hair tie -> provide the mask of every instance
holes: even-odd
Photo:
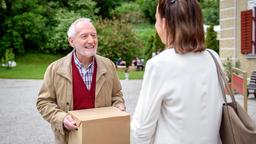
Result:
[[[167,1],[171,4],[173,4],[177,1],[175,0],[169,0]]]

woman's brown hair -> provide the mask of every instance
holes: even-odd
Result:
[[[177,53],[184,54],[190,52],[199,52],[205,50],[205,48],[204,41],[205,43],[203,24],[203,18],[201,9],[197,0],[159,0],[158,3],[158,12],[160,16],[160,19],[165,18],[166,25],[167,39],[167,45],[173,45]]]

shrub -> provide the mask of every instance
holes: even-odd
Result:
[[[211,24],[209,28],[207,28],[206,42],[204,43],[206,43],[206,47],[212,49],[216,52],[219,53],[219,43],[217,39],[217,34],[214,30],[213,24],[212,26]]]
[[[233,65],[232,61],[229,56],[224,62],[223,64],[224,68],[228,81],[228,82],[232,82],[231,81],[232,67],[240,68],[240,62],[238,59],[235,63],[235,65]]]
[[[152,57],[153,53],[157,54],[157,53],[162,51],[163,49],[164,51],[165,46],[162,42],[160,38],[157,33],[156,31],[155,34],[155,35],[150,37],[148,41],[148,42],[145,52],[146,60],[150,59]]]
[[[146,21],[145,20],[145,19],[142,11],[140,7],[137,3],[123,3],[122,5],[118,7],[111,11],[111,16],[116,18],[119,19],[125,20],[130,23],[135,24],[141,23]]]
[[[142,42],[137,38],[135,34],[132,30],[132,28],[130,24],[124,21],[118,20],[101,20],[101,18],[96,24],[95,23],[98,34],[98,39],[99,43],[98,52],[101,55],[109,58],[113,61],[117,60],[119,58],[123,58],[121,59],[125,60],[127,65],[130,65],[133,58],[139,55],[141,50],[143,47]]]

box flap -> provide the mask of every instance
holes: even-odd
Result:
[[[109,118],[114,117],[118,117],[129,116],[129,113],[122,111],[117,108],[113,107],[103,107],[101,108],[86,109],[82,110],[69,111],[68,113],[77,121],[77,125],[79,126],[81,121],[85,121],[97,119]]]

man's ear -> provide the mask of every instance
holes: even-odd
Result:
[[[68,40],[71,47],[74,47],[74,40],[70,37],[69,36]]]

